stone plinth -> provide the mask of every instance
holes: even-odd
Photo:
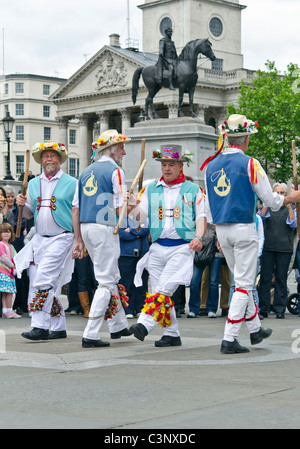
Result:
[[[152,158],[152,152],[156,150],[163,144],[177,144],[182,145],[183,151],[187,150],[194,153],[193,162],[188,168],[184,163],[184,173],[193,177],[194,181],[203,186],[204,173],[200,171],[200,167],[206,158],[214,154],[216,149],[216,143],[218,139],[214,128],[206,125],[198,119],[187,118],[162,119],[152,120],[136,123],[134,127],[126,129],[126,135],[131,138],[131,142],[126,145],[126,150],[127,154],[124,166],[126,173],[126,180],[128,184],[134,179],[140,165],[141,157],[141,140],[144,138],[146,142],[145,147],[145,157],[148,161],[144,173],[144,180],[156,178],[157,180],[161,175],[161,164]]]

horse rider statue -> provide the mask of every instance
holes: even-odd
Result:
[[[163,38],[159,42],[159,58],[157,64],[157,79],[158,83],[162,83],[163,75],[163,71],[164,67],[168,72],[169,88],[171,90],[175,90],[173,83],[173,75],[176,79],[176,61],[178,57],[176,50],[175,45],[171,38],[173,33],[172,27],[165,28],[165,34]]]

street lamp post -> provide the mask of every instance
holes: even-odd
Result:
[[[7,111],[5,116],[2,120],[4,128],[5,138],[7,142],[7,158],[8,156],[7,165],[7,174],[4,178],[4,180],[12,180],[14,179],[11,174],[10,157],[10,141],[11,143],[10,135],[12,132],[15,120],[11,117],[9,111]]]

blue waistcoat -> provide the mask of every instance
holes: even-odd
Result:
[[[57,224],[66,230],[73,232],[72,219],[72,204],[76,182],[76,179],[65,173],[64,172],[58,181],[52,194],[50,206],[53,218]],[[41,202],[40,199],[41,195],[40,176],[31,179],[28,186],[29,195],[33,202],[34,212],[34,222],[36,221]]]
[[[103,224],[114,228],[117,222],[117,218],[113,200],[113,195],[112,174],[116,169],[120,169],[118,165],[113,161],[96,162],[87,167],[80,176],[78,184],[80,220],[81,223],[94,223]]]
[[[175,202],[173,213],[173,220],[176,231],[180,237],[188,242],[194,238],[196,233],[195,212],[195,203],[199,190],[199,186],[189,181],[183,182]],[[160,236],[163,230],[165,223],[165,215],[172,212],[165,210],[164,187],[154,182],[148,186],[149,212],[149,225],[152,241],[155,242]]]
[[[247,171],[250,158],[242,153],[235,153],[233,154],[220,155],[208,163],[206,174],[207,192],[211,211],[214,224],[229,223],[251,223],[255,221],[257,197],[252,188]]]

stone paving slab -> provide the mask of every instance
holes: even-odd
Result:
[[[251,349],[248,354],[226,355],[219,353],[225,322],[225,318],[210,319],[206,317],[188,319],[184,315],[179,321],[183,345],[179,347],[165,348],[155,348],[154,343],[163,333],[159,327],[141,343],[132,336],[112,341],[110,348],[86,349],[81,347],[81,340],[86,321],[82,316],[67,316],[68,338],[54,341],[31,342],[22,338],[20,333],[30,328],[30,320],[25,316],[18,320],[0,320],[1,337],[5,336],[5,352],[0,353],[1,393],[0,410],[0,428],[59,428],[78,429],[97,428],[105,431],[135,429],[170,429],[263,428],[300,428],[298,413],[300,402],[300,388],[298,378],[300,342],[300,317],[287,313],[285,320],[277,320],[273,314],[261,322],[263,326],[273,328],[273,336],[261,344],[251,348],[246,326],[241,329],[240,342]],[[103,340],[110,340],[106,323],[100,333]],[[129,325],[137,321],[129,320]]]

